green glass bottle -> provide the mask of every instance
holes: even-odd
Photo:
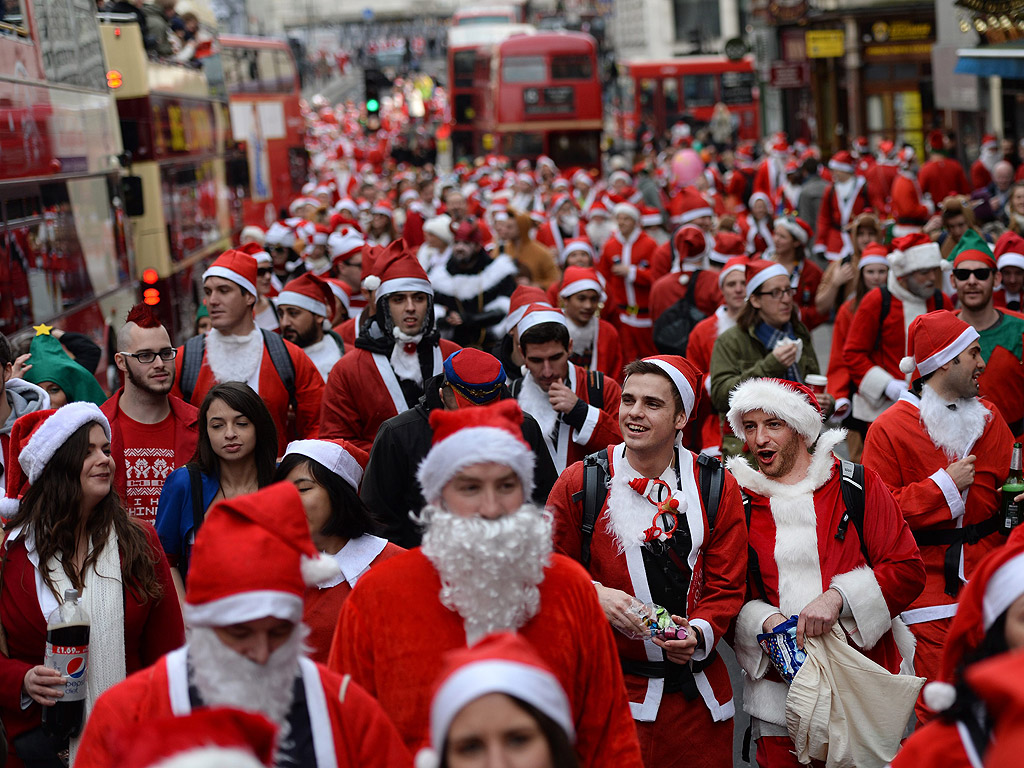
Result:
[[[1022,443],[1014,443],[1009,474],[1002,488],[1002,507],[1003,517],[1002,532],[1008,535],[1021,521],[1021,510],[1022,504],[1015,501],[1015,497],[1024,492],[1024,472],[1022,472]]]

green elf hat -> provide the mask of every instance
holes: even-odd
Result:
[[[69,402],[90,402],[98,406],[103,404],[107,399],[101,387],[92,374],[78,363],[71,359],[57,338],[50,335],[51,327],[44,324],[34,327],[36,334],[30,345],[30,357],[28,361],[31,366],[23,375],[26,380],[37,385],[43,382],[53,382],[63,390]]]
[[[195,319],[197,321],[205,317],[208,318],[209,316],[209,311],[205,303],[201,303],[198,308],[196,312]]]
[[[980,234],[975,229],[967,229],[957,244],[947,258],[950,262],[955,262],[957,256],[966,251],[980,251],[988,256],[989,259],[995,264],[995,257],[990,246]]]

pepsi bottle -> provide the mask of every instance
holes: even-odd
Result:
[[[48,620],[44,665],[55,670],[66,680],[64,694],[53,706],[43,707],[42,716],[42,726],[45,732],[61,743],[79,735],[82,729],[84,717],[90,629],[90,619],[80,604],[77,590],[69,589],[65,591],[63,604],[51,613]]]

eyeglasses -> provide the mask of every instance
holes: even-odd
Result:
[[[990,268],[977,268],[973,269],[959,268],[953,269],[953,275],[957,280],[962,282],[969,280],[972,275],[980,281],[986,281],[994,271]]]
[[[127,357],[131,357],[135,359],[140,363],[146,365],[153,363],[158,355],[162,361],[170,361],[175,359],[177,352],[177,348],[166,348],[158,352],[146,351],[135,353],[122,353]]]
[[[263,277],[271,273],[273,269],[270,267],[264,267],[256,269],[258,276]]]
[[[354,268],[361,268],[362,264],[362,261],[360,257],[359,261],[351,260],[347,260],[342,262],[344,266]]]
[[[278,252],[282,252],[286,250],[285,246],[277,245],[267,247],[267,251],[271,253]]]
[[[776,301],[780,300],[783,296],[790,297],[796,293],[796,289],[791,286],[786,288],[777,288],[770,291],[756,291],[754,295],[763,296],[769,296]]]

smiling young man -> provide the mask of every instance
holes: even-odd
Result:
[[[582,461],[571,466],[556,483],[547,502],[555,517],[555,550],[579,561],[588,569],[607,622],[619,631],[615,636],[631,708],[646,766],[672,765],[679,754],[699,752],[698,765],[731,765],[735,707],[727,669],[714,649],[743,602],[745,587],[745,529],[739,488],[714,459],[700,459],[682,446],[680,436],[700,390],[701,374],[682,356],[655,356],[628,364],[617,416],[624,441],[586,460],[604,462],[611,479],[606,491],[604,469],[599,477]],[[685,639],[650,638],[632,606],[653,603],[668,609],[675,624],[686,629]]]
[[[893,496],[875,473],[866,469],[858,485],[862,490],[862,517],[850,521],[857,512],[846,507],[842,466],[831,450],[845,438],[845,430],[834,429],[821,433],[822,415],[813,393],[804,385],[779,379],[757,378],[742,382],[731,395],[728,416],[733,432],[746,442],[757,468],[739,455],[726,464],[749,497],[748,599],[737,617],[734,649],[745,674],[744,708],[752,718],[752,734],[757,743],[756,763],[763,768],[799,766],[787,728],[787,686],[772,665],[757,638],[791,617],[798,617],[796,640],[802,648],[805,638],[827,634],[838,620],[854,648],[895,675],[913,656],[913,640],[897,617],[922,590],[926,573],[912,535]],[[897,743],[906,719],[893,723],[894,733],[887,736]]]
[[[124,376],[124,386],[100,407],[111,426],[111,454],[115,460],[114,487],[129,514],[150,523],[155,523],[158,500],[167,476],[192,458],[198,441],[198,409],[170,393],[175,380],[174,358],[178,355],[167,332],[151,308],[139,303],[130,310],[125,324],[118,333],[115,363]]]
[[[863,456],[865,466],[875,470],[893,493],[917,540],[927,568],[927,582],[923,592],[901,616],[918,638],[914,666],[918,675],[931,678],[938,672],[943,645],[956,608],[960,586],[970,578],[975,566],[986,553],[1006,542],[999,530],[1000,491],[1010,462],[1013,436],[996,409],[978,396],[979,380],[985,368],[978,331],[946,310],[917,317],[908,329],[910,355],[901,362],[901,369],[911,375],[912,389],[868,428]]]
[[[565,271],[561,288],[558,294],[573,346],[573,352],[570,358],[572,363],[590,371],[599,371],[617,381],[622,373],[621,352],[618,332],[612,324],[600,318],[599,311],[606,297],[596,269],[590,267],[568,266]]]
[[[209,511],[195,541],[184,608],[190,631],[188,643],[110,689],[95,702],[74,765],[86,768],[106,768],[117,763],[111,759],[117,728],[161,717],[185,716],[202,707],[231,707],[264,715],[279,729],[273,768],[391,768],[412,766],[411,758],[379,705],[357,684],[308,659],[302,649],[309,629],[301,623],[305,588],[337,577],[339,568],[331,557],[318,553],[312,542],[299,493],[291,483],[281,482],[254,493],[218,503]]]
[[[551,519],[527,500],[533,488],[534,456],[522,437],[520,408],[508,399],[497,404],[431,413],[433,445],[417,471],[426,504],[419,519],[424,530],[422,545],[383,562],[363,575],[342,608],[329,661],[331,669],[347,673],[376,697],[412,751],[427,740],[432,689],[449,651],[472,645],[494,631],[512,631],[531,644],[556,675],[569,698],[580,766],[640,768],[642,762],[630,720],[613,639],[588,578],[574,562],[553,552]],[[396,595],[413,612],[393,625],[381,622],[382,606],[395,605]]]

